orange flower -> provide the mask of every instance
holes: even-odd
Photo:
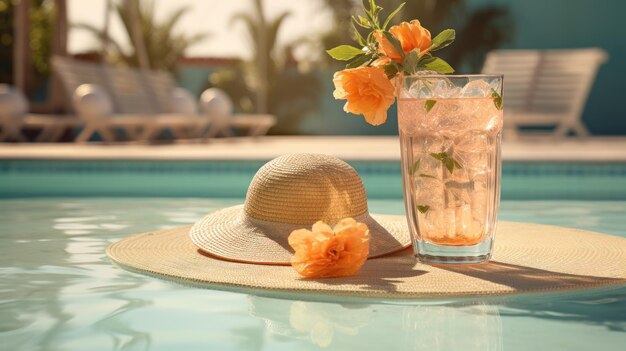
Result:
[[[387,109],[395,102],[394,88],[382,68],[365,66],[357,68],[335,72],[333,79],[335,90],[333,94],[336,99],[343,99],[348,100],[344,106],[344,111],[356,114],[363,114],[367,122],[372,125],[379,125],[385,122],[387,118]]]
[[[296,251],[291,260],[291,264],[299,274],[307,278],[339,277],[353,275],[359,270],[366,260],[369,252],[369,230],[365,224],[356,222],[352,217],[341,220],[332,230],[325,222],[319,221],[312,226],[312,231],[305,229],[293,230],[288,239],[289,245]]]
[[[407,53],[417,48],[420,50],[420,57],[426,53],[427,53],[431,45],[431,35],[429,31],[422,26],[418,20],[413,20],[410,22],[402,22],[401,24],[390,27],[389,32],[400,41],[404,53]],[[374,34],[379,44],[379,49],[382,54],[402,64],[402,56],[380,31],[376,31]]]

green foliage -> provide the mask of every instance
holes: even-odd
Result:
[[[504,7],[490,6],[469,10],[465,0],[406,0],[405,4],[389,22],[388,26],[418,18],[423,26],[433,33],[443,30],[433,41],[443,34],[449,35],[445,28],[456,28],[456,44],[449,49],[443,52],[442,57],[451,66],[466,72],[476,73],[481,69],[486,52],[500,47],[504,44],[511,41],[514,31],[514,24],[508,10]],[[325,48],[334,47],[344,43],[350,39],[357,39],[352,24],[344,19],[350,18],[359,3],[351,0],[325,0],[326,4],[333,14],[334,24],[330,30],[322,37],[322,44]],[[403,4],[403,0],[377,0],[376,3],[381,7],[387,9],[397,8]],[[440,45],[438,50],[446,46]]]
[[[174,71],[179,60],[188,48],[206,39],[207,33],[200,33],[192,35],[180,34],[175,33],[174,29],[188,11],[188,7],[182,7],[172,12],[162,21],[157,21],[155,14],[155,3],[151,0],[144,0],[139,2],[139,21],[141,34],[151,69],[160,70]],[[132,45],[132,53],[126,53],[121,44],[109,37],[109,52],[105,53],[112,61],[120,61],[136,68],[139,64],[137,51],[138,44],[132,34],[132,28],[131,15],[127,6],[121,1],[113,9],[120,19]],[[87,23],[78,23],[75,27],[90,31],[104,44],[106,40],[103,30]]]
[[[14,10],[14,6],[11,0],[0,0],[0,83],[11,83],[13,78],[13,23],[12,25]]]
[[[436,37],[432,39],[432,43],[430,51],[436,51],[444,48],[448,46],[454,42],[456,35],[455,30],[451,29],[447,29],[439,33]]]
[[[440,58],[436,57],[427,57],[421,60],[419,65],[424,69],[441,73],[452,73],[455,71],[447,62]]]
[[[439,153],[431,153],[430,156],[442,162],[451,174],[453,172],[455,168],[460,169],[462,169],[462,166],[451,156],[447,153],[446,152],[443,152]]]
[[[38,75],[46,77],[50,75],[51,68],[50,63],[50,59],[52,55],[52,49],[55,15],[55,9],[52,1],[34,1],[30,13],[30,48],[33,54],[32,58],[32,62],[34,70]]]
[[[496,91],[497,90],[491,89],[492,93],[492,97],[494,102],[495,107],[499,110],[502,110],[503,108],[503,100],[502,96]]]
[[[363,2],[362,11],[365,16],[352,16],[352,28],[357,42],[363,46],[362,50],[349,45],[341,45],[326,51],[333,59],[344,61],[355,59],[346,65],[346,69],[355,68],[363,65],[367,65],[384,55],[380,53],[380,44],[377,38],[381,36],[392,45],[401,60],[393,65],[387,65],[383,67],[388,78],[393,79],[400,71],[410,76],[421,70],[428,70],[440,73],[451,73],[455,70],[441,58],[433,57],[431,52],[447,47],[455,40],[455,31],[449,28],[443,31],[433,39],[431,45],[423,55],[418,49],[405,53],[400,42],[387,28],[393,19],[404,8],[405,3],[400,4],[397,8],[388,15],[382,26],[380,24],[379,15],[383,8],[377,5],[374,0],[370,0],[367,4]],[[357,27],[367,30],[369,33],[364,37]]]
[[[430,208],[430,206],[428,205],[418,205],[417,208],[420,213],[424,214],[428,212]]]
[[[326,51],[330,56],[337,60],[347,61],[352,59],[358,56],[363,55],[363,51],[355,47],[348,45],[341,45]]]
[[[419,158],[413,165],[409,167],[408,172],[409,175],[414,175],[419,170],[421,161]]]
[[[437,102],[436,100],[426,100],[425,103],[424,108],[426,112],[430,112],[433,107],[434,107]]]
[[[274,134],[292,134],[297,133],[298,126],[309,113],[318,110],[322,91],[320,79],[315,71],[305,72],[297,68],[292,57],[293,47],[289,45],[282,47],[277,46],[277,38],[283,23],[290,13],[284,13],[270,20],[265,20],[262,10],[262,0],[255,0],[255,11],[251,13],[244,12],[235,14],[230,23],[243,23],[251,43],[252,56],[250,62],[244,62],[233,69],[229,79],[218,81],[215,77],[220,76],[224,77],[223,73],[219,72],[211,76],[211,85],[225,90],[234,101],[238,110],[249,112],[254,111],[258,105],[256,93],[259,88],[267,88],[267,110],[278,118],[278,124],[269,131]],[[262,30],[265,34],[266,46],[261,45],[257,37]],[[264,72],[260,72],[259,62],[265,62]],[[264,76],[266,81],[261,81]]]

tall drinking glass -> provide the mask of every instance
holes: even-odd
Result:
[[[501,160],[501,140],[503,120],[502,75],[418,75],[400,78],[398,86],[398,115],[401,150],[404,201],[415,252],[419,260],[426,263],[477,263],[490,260],[492,253],[500,196]]]

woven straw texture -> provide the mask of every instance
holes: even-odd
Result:
[[[333,156],[317,154],[289,154],[274,159],[263,166],[255,175],[248,189],[245,205],[245,212],[249,217],[265,221],[298,224],[312,224],[320,220],[327,222],[333,222],[348,217],[354,217],[365,214],[368,210],[365,190],[360,177],[356,171],[345,162]]]
[[[350,277],[313,280],[301,278],[291,267],[239,263],[213,258],[199,251],[189,238],[190,226],[140,234],[117,242],[108,247],[107,254],[122,267],[167,279],[221,289],[264,289],[269,293],[322,294],[326,295],[380,298],[445,298],[571,290],[626,283],[626,239],[574,229],[525,223],[499,222],[493,258],[489,263],[467,266],[432,266],[416,263],[412,251],[407,249],[388,256],[368,260],[357,275]]]
[[[246,215],[243,210],[243,205],[239,205],[220,210],[207,216],[192,227],[190,231],[190,236],[193,243],[206,253],[225,259],[233,261],[283,265],[288,265],[293,252],[288,243],[288,236],[293,230],[305,228],[311,230],[311,224],[291,224],[256,220]],[[371,232],[369,257],[376,257],[398,251],[409,246],[411,242],[406,220],[402,217],[371,215],[367,214],[353,217],[357,221],[366,224]]]
[[[288,236],[293,230],[305,228],[310,229],[315,222],[322,220],[332,226],[344,218],[350,217],[367,225],[371,236],[369,257],[376,257],[398,251],[410,246],[411,242],[405,219],[388,221],[371,216],[368,212],[366,193],[360,177],[352,167],[343,161],[332,156],[316,154],[289,154],[277,158],[264,165],[256,174],[249,187],[244,205],[231,207],[208,215],[193,226],[190,233],[191,240],[206,253],[231,261],[287,265],[293,253],[288,244]]]

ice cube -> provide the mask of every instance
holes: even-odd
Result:
[[[483,172],[489,167],[491,144],[493,142],[491,137],[484,131],[478,130],[471,130],[471,131],[461,134],[454,139],[454,154],[457,158],[457,161],[470,173],[470,177],[473,174]]]
[[[473,218],[472,213],[472,208],[468,205],[463,206],[455,208],[455,231],[458,237],[461,237],[467,243],[477,243],[481,239],[483,230],[481,223]]]
[[[415,175],[414,178],[415,190],[414,195],[416,206],[428,206],[429,210],[435,210],[443,208],[445,199],[445,188],[443,182],[439,179]]]
[[[488,203],[489,199],[487,193],[486,188],[481,188],[474,190],[471,194],[471,203],[472,215],[473,219],[481,223],[485,223],[487,220],[487,208],[490,204]]]
[[[461,92],[461,96],[467,98],[471,98],[492,97],[492,89],[490,85],[486,82],[482,80],[473,80],[464,86]]]
[[[420,135],[413,139],[413,153],[416,158],[424,156],[423,154],[429,155],[431,153],[437,153],[442,152],[445,146],[444,141],[444,137],[437,134],[426,134],[424,135]]]
[[[424,112],[419,110],[423,110],[424,103],[418,100],[412,99],[399,99],[398,104],[398,118],[399,128],[400,132],[409,136],[413,136],[417,133],[419,120],[418,116]]]
[[[426,240],[434,242],[445,242],[455,238],[455,212],[453,208],[447,208],[440,210],[430,210],[421,218],[420,225],[420,232]]]
[[[461,89],[453,85],[449,80],[445,79],[438,79],[435,83],[432,88],[432,97],[437,98],[451,98],[460,97]]]

